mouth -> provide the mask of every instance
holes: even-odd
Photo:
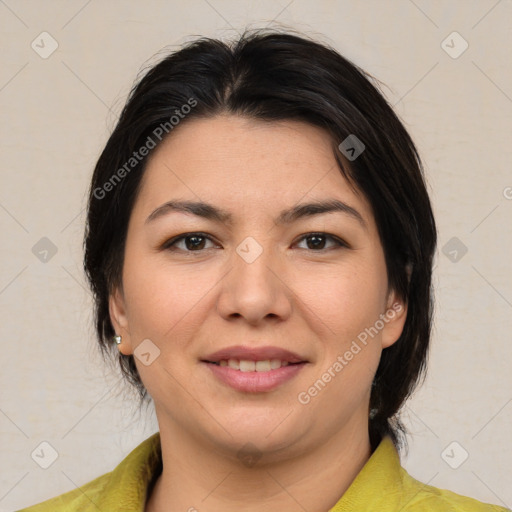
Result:
[[[284,360],[276,359],[256,360],[240,359],[242,360],[230,358],[231,359],[225,359],[218,361],[202,361],[204,362],[216,365],[220,367],[227,367],[242,372],[267,372],[281,368],[290,365],[299,365],[305,363],[305,361],[295,362],[291,362]]]
[[[239,346],[220,350],[200,360],[216,379],[229,387],[241,392],[255,393],[272,391],[297,375],[300,371],[309,361],[290,351],[276,347],[263,347],[258,349]]]

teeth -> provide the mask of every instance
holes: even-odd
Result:
[[[227,367],[244,372],[266,372],[272,370],[278,369],[283,366],[288,366],[290,362],[276,359],[256,361],[246,360],[228,359],[230,360],[221,360],[217,363],[223,367]]]
[[[238,370],[240,369],[240,362],[237,360],[233,359],[229,359],[228,362],[228,366],[233,369]]]
[[[240,360],[239,367],[240,367],[240,371],[245,372],[251,372],[255,371],[256,367],[256,363],[254,361],[244,360]]]
[[[258,361],[255,363],[255,367],[256,371],[261,372],[263,372],[270,371],[271,367],[270,361],[268,360],[264,360],[262,361]]]
[[[281,361],[277,359],[274,359],[270,360],[270,365],[271,369],[277,369],[281,367]]]

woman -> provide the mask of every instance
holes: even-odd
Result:
[[[432,307],[431,272],[436,240],[435,224],[416,149],[404,127],[366,74],[332,49],[297,35],[255,32],[231,44],[202,38],[174,53],[152,68],[134,88],[95,169],[90,190],[84,264],[96,301],[96,326],[100,345],[105,354],[118,349],[121,369],[143,399],[153,398],[160,431],[142,443],[112,471],[75,490],[24,511],[283,511],[506,510],[422,484],[410,477],[400,465],[398,454],[404,431],[397,414],[423,373],[430,336]]]

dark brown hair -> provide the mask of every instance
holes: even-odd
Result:
[[[419,156],[410,136],[390,106],[372,82],[373,78],[327,45],[290,33],[253,31],[230,43],[208,38],[200,38],[173,52],[151,67],[133,88],[117,123],[95,167],[89,194],[87,221],[84,242],[84,267],[95,298],[95,322],[99,343],[104,356],[118,353],[112,338],[115,333],[109,315],[109,295],[121,282],[124,252],[128,223],[148,158],[135,153],[150,140],[157,144],[171,134],[178,116],[181,123],[226,113],[264,120],[301,120],[324,129],[331,137],[333,150],[341,172],[368,200],[372,208],[385,256],[390,286],[407,302],[408,310],[404,329],[398,341],[384,350],[372,386],[369,427],[371,444],[374,449],[385,434],[389,435],[398,447],[403,443],[404,428],[398,418],[398,411],[424,372],[431,330],[432,312],[431,280],[433,256],[436,244],[436,229]],[[148,396],[136,368],[133,356],[118,355],[123,374],[139,391],[142,403]],[[353,134],[365,145],[364,151],[347,165],[337,146]]]

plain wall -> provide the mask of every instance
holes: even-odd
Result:
[[[402,463],[419,480],[485,501],[512,507],[512,437],[512,187],[511,148],[512,96],[511,37],[512,5],[510,1],[405,1],[266,0],[255,2],[227,0],[157,1],[12,1],[0,2],[1,65],[0,70],[1,154],[0,222],[2,237],[0,276],[0,330],[2,343],[0,386],[0,512],[21,508],[75,488],[114,468],[130,450],[158,429],[153,413],[136,414],[136,396],[125,393],[119,375],[104,365],[97,352],[91,316],[91,301],[82,270],[82,241],[86,192],[92,170],[138,73],[162,48],[174,49],[195,35],[232,37],[245,28],[279,23],[295,28],[328,43],[387,85],[383,90],[412,135],[423,158],[439,230],[439,248],[435,264],[436,314],[428,378],[404,409],[403,417],[409,429],[409,452]],[[49,442],[58,451],[58,460],[45,471],[30,456],[43,440]],[[52,49],[47,31],[59,46],[46,60],[39,55]],[[43,250],[49,250],[46,263],[35,256]],[[451,468],[463,459],[464,450],[470,455],[458,468]]]

